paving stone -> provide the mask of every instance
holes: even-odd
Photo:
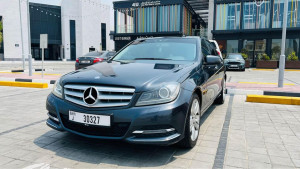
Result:
[[[290,158],[286,158],[273,156],[270,156],[270,158],[272,165],[276,165],[277,163],[277,165],[292,166],[292,167],[294,166]]]
[[[272,167],[270,163],[259,162],[253,161],[249,161],[249,169],[271,169]]]
[[[247,159],[247,153],[245,151],[241,151],[227,150],[226,153],[226,157],[230,157],[242,159]]]
[[[213,163],[215,159],[215,155],[200,153],[196,153],[193,159],[196,160],[200,161]]]
[[[225,161],[225,165],[230,166],[242,168],[248,168],[248,161],[246,160],[235,158],[227,157]]]
[[[259,154],[249,153],[248,152],[248,157],[250,161],[253,161],[266,163],[270,163],[270,160],[268,155]]]
[[[213,167],[213,163],[205,162],[201,161],[193,160],[188,168],[195,169],[211,169]]]

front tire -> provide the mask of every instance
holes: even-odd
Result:
[[[186,119],[184,137],[178,144],[182,147],[187,148],[191,148],[195,146],[197,142],[199,134],[200,128],[200,116],[201,112],[200,105],[200,100],[198,96],[199,95],[193,94],[191,102],[189,108],[188,115]]]

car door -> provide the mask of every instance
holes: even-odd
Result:
[[[211,65],[203,64],[202,68],[203,70],[203,74],[204,78],[206,81],[203,86],[202,88],[203,92],[202,90],[203,97],[201,98],[205,100],[202,101],[204,102],[203,109],[205,109],[212,104],[215,98],[218,93],[219,89],[218,81],[217,81],[219,77],[215,75],[218,73],[218,65]],[[201,40],[201,45],[203,56],[203,63],[207,62],[206,61],[206,57],[209,55],[215,55],[213,48],[210,43],[210,42],[204,39]]]

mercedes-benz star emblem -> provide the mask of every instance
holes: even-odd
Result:
[[[86,104],[91,105],[95,104],[97,102],[98,98],[98,92],[96,88],[94,87],[90,87],[86,89],[83,94],[84,94],[83,100]]]

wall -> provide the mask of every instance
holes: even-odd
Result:
[[[69,20],[76,20],[76,51],[77,57],[81,56],[89,51],[89,47],[94,46],[98,50],[100,50],[101,34],[101,22],[106,23],[107,29],[107,49],[111,51],[114,47],[114,42],[109,38],[109,34],[112,29],[113,31],[110,15],[112,11],[112,6],[105,6],[100,4],[101,0],[91,0],[87,1],[81,0],[62,0],[61,4],[62,22],[62,44],[64,47],[64,52],[66,59],[70,59],[70,45],[69,47],[70,35],[69,31],[70,29],[69,24]],[[22,60],[21,28],[20,24],[19,1],[17,0],[0,0],[0,16],[3,16],[4,47],[4,60]],[[26,1],[21,0],[21,5],[22,23],[24,44],[24,48],[25,58],[29,57],[28,56],[28,33],[27,25],[28,27],[27,16],[27,6]],[[16,47],[15,44],[19,44],[19,47]]]
[[[66,0],[62,0],[62,23],[63,45],[65,48],[65,58],[70,60],[70,35],[69,28],[70,30],[69,20],[75,20],[76,24],[76,57],[79,57],[89,52],[89,48],[92,47],[96,48],[96,50],[100,51],[101,35],[101,23],[106,23],[107,30],[106,35],[107,33],[107,50],[113,50],[114,46],[114,42],[109,38],[109,32],[113,29],[110,22],[110,14],[112,11],[112,7],[107,5],[101,4],[99,0],[82,1]]]
[[[208,11],[209,9],[208,18],[208,22],[207,33],[207,37],[208,39],[212,39],[213,37],[213,36],[211,31],[213,30],[214,20],[214,0],[209,0],[209,7]]]
[[[7,60],[21,60],[22,56],[21,29],[20,24],[19,1],[13,0],[1,0],[0,3],[0,15],[3,16],[3,30],[4,34],[3,38],[5,42],[4,45],[4,59]],[[27,18],[27,6],[25,2],[21,1],[22,20],[23,30],[24,48],[24,52],[26,55],[26,59],[28,55],[28,49]],[[19,47],[16,47],[16,44],[19,44]]]

